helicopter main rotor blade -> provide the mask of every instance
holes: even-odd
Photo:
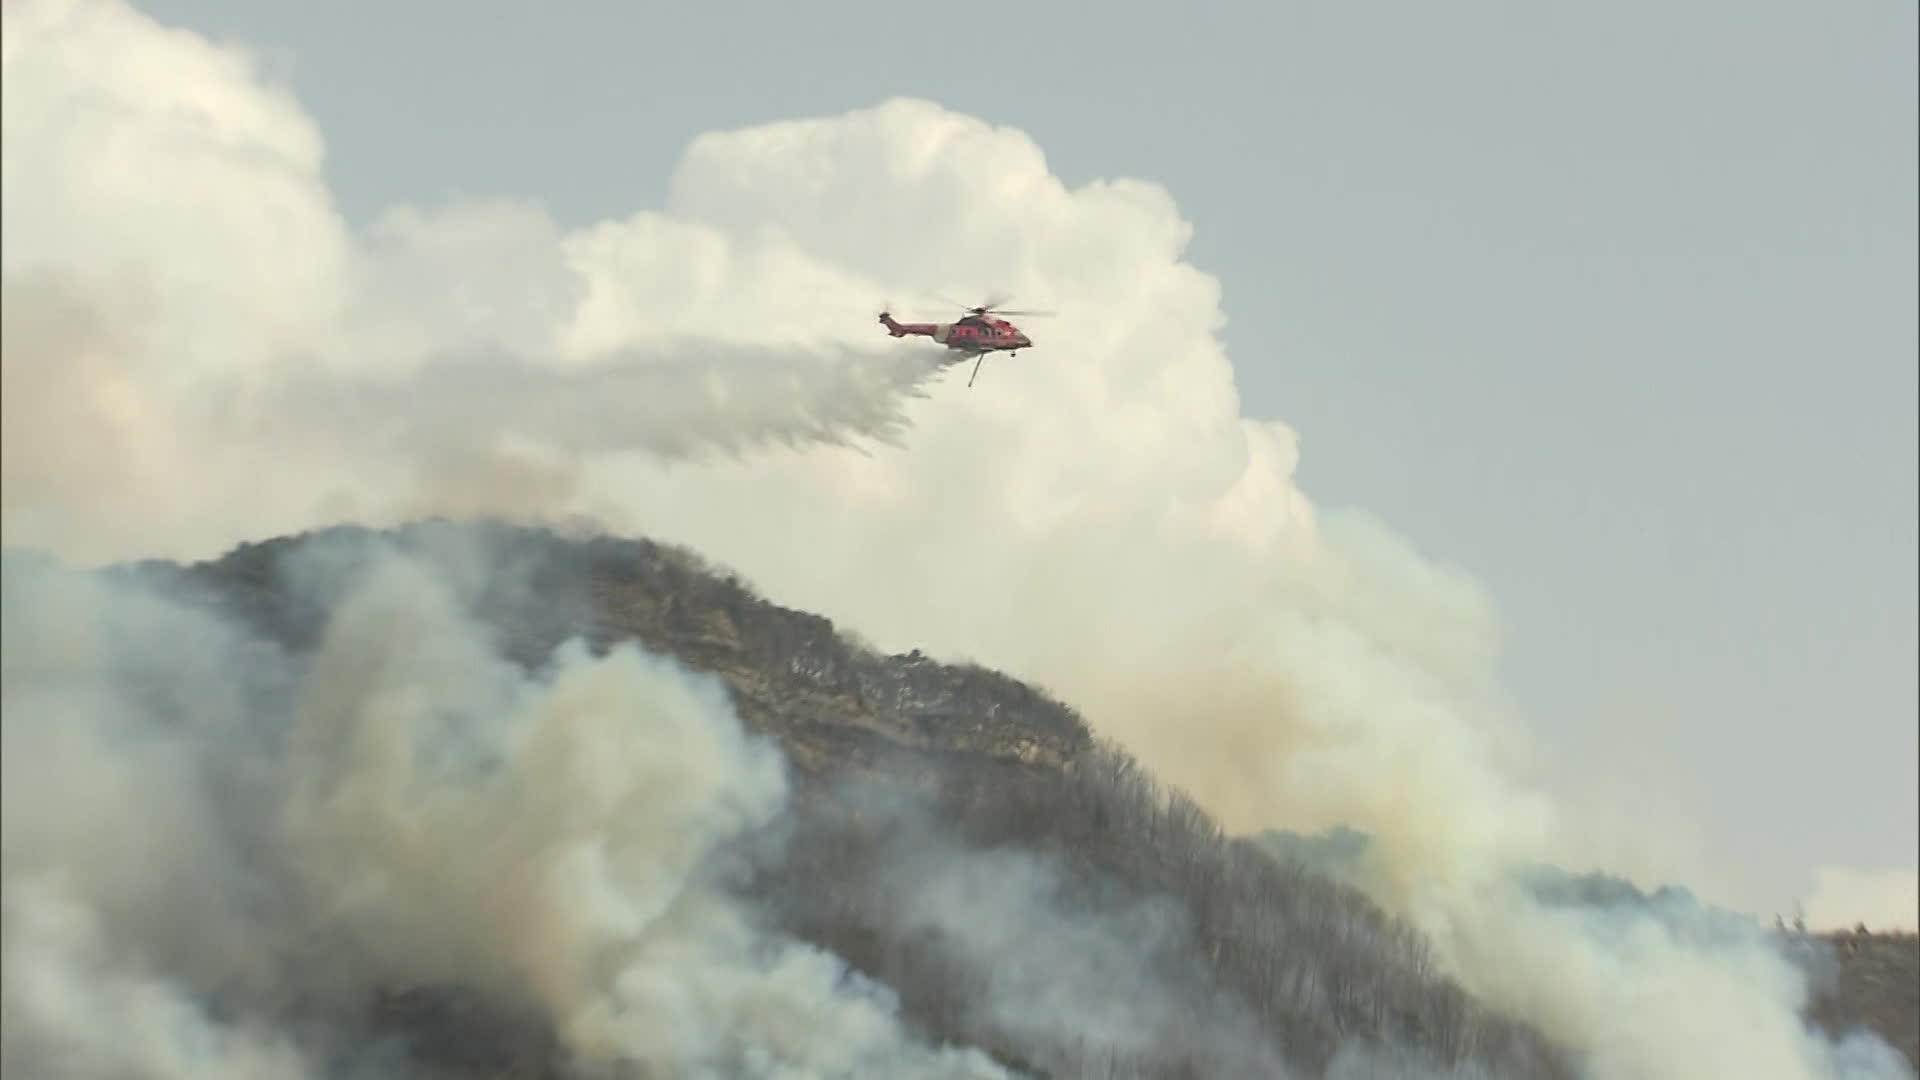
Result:
[[[970,315],[999,315],[1029,317],[1046,317],[1056,314],[1050,310],[1008,309],[999,306],[1011,300],[1011,294],[1003,291],[997,291],[990,294],[984,303],[971,305],[958,303],[943,295],[932,293],[924,294],[930,299]]]

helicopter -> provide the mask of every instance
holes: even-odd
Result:
[[[1033,345],[1031,338],[1007,319],[994,316],[1044,316],[1052,313],[1043,311],[1019,311],[1002,309],[990,302],[964,309],[964,314],[953,322],[935,323],[899,323],[884,309],[877,318],[892,337],[927,336],[964,356],[974,356],[975,364],[967,385],[972,386],[986,353],[997,351],[1013,353]]]

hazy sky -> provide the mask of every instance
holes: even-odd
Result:
[[[1249,415],[1283,419],[1302,434],[1301,488],[1320,504],[1363,506],[1430,555],[1481,579],[1501,606],[1510,683],[1562,769],[1674,788],[1709,848],[1783,905],[1810,890],[1814,865],[1912,866],[1917,834],[1916,541],[1916,17],[1913,3],[1490,4],[1054,5],[979,3],[914,12],[895,4],[334,3],[275,0],[146,0],[158,17],[264,48],[322,127],[334,193],[356,222],[391,204],[463,193],[537,197],[568,227],[658,205],[684,145],[702,132],[921,96],[1032,134],[1065,181],[1132,175],[1165,185],[1195,228],[1191,260],[1223,281],[1229,346]]]

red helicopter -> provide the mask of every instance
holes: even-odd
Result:
[[[877,318],[893,337],[926,336],[961,354],[975,356],[975,364],[967,385],[972,385],[986,353],[997,351],[1016,352],[1033,344],[1029,336],[1005,318],[989,317],[998,315],[1038,316],[1052,314],[1044,311],[1013,311],[1001,309],[990,303],[968,308],[962,317],[950,323],[900,323],[884,310]]]

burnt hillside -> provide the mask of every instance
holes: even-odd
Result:
[[[1878,1034],[1920,1071],[1920,934],[1909,932],[1873,932],[1861,926],[1853,930],[1816,935],[1830,959],[1809,1008],[1810,1015],[1826,1029],[1837,1031],[1862,1025]]]
[[[384,547],[417,554],[469,582],[469,604],[517,662],[538,668],[564,640],[578,635],[600,650],[627,639],[723,679],[742,722],[777,739],[800,780],[783,857],[745,885],[786,932],[826,947],[899,994],[902,1013],[929,1039],[985,1048],[1007,1066],[1033,1076],[1271,1075],[1281,1064],[1316,1071],[1383,1060],[1481,1064],[1503,1077],[1572,1075],[1537,1033],[1483,1009],[1435,971],[1417,934],[1384,916],[1357,892],[1226,836],[1188,800],[1163,790],[1124,754],[1094,739],[1076,714],[1044,693],[988,669],[874,652],[821,617],[777,606],[687,551],[640,539],[568,538],[535,528],[433,522],[387,533],[346,527],[241,546],[215,561],[182,567],[150,561],[112,572],[236,620],[297,657],[313,647],[329,622],[324,597],[335,595]],[[947,927],[902,922],[890,897],[942,868],[915,863],[928,842],[989,859],[1012,855],[1034,860],[1066,934],[1084,922],[1144,927],[1135,976],[1156,984],[1151,1027],[1120,1041],[1022,1019],[991,1006],[1001,973]],[[554,1033],[457,985],[390,985],[371,1003],[370,1022],[441,1064],[482,1071],[506,1063],[562,1075]]]
[[[1086,726],[1069,709],[1016,681],[984,668],[936,664],[917,655],[883,657],[847,639],[825,618],[768,603],[733,575],[717,572],[692,552],[640,539],[566,539],[544,530],[489,523],[465,526],[434,522],[387,533],[348,527],[241,546],[215,562],[179,567],[150,561],[126,568],[131,576],[228,611],[293,651],[311,648],[329,613],[292,598],[283,570],[288,553],[317,546],[339,554],[328,570],[344,579],[374,550],[362,544],[378,539],[433,560],[475,560],[484,567],[474,600],[474,613],[497,629],[504,651],[526,665],[538,666],[567,638],[581,637],[598,650],[628,639],[726,680],[743,721],[776,736],[801,770],[877,769],[896,777],[935,756],[1008,766],[1063,767],[1092,745]]]
[[[1159,786],[1124,754],[1094,738],[1073,711],[1038,690],[991,671],[912,655],[881,655],[817,616],[780,607],[686,551],[638,539],[572,538],[530,527],[431,523],[384,533],[345,528],[243,546],[210,563],[134,563],[109,573],[237,622],[295,661],[315,648],[334,613],[328,601],[388,549],[441,566],[505,654],[532,671],[574,637],[601,651],[629,640],[721,680],[743,724],[778,741],[797,781],[777,859],[744,861],[731,878],[776,931],[822,946],[896,994],[900,1015],[925,1042],[980,1048],[1016,1075],[1144,1077],[1412,1075],[1400,1069],[1505,1077],[1573,1077],[1578,1063],[1531,1028],[1485,1009],[1437,971],[1420,936],[1350,888],[1251,842],[1227,837],[1190,801]],[[408,1076],[585,1077],[567,1059],[565,1034],[525,1000],[447,981],[390,976],[354,1009],[302,1005],[323,993],[287,988],[285,1027],[355,1033],[414,1063]],[[1824,995],[1815,1015],[1833,1029],[1900,1021],[1875,989],[1866,1008],[1847,996]],[[1055,963],[1069,953],[1099,957],[1071,978]],[[928,903],[940,889],[973,899]],[[1888,1036],[1911,1048],[1910,1030]]]

